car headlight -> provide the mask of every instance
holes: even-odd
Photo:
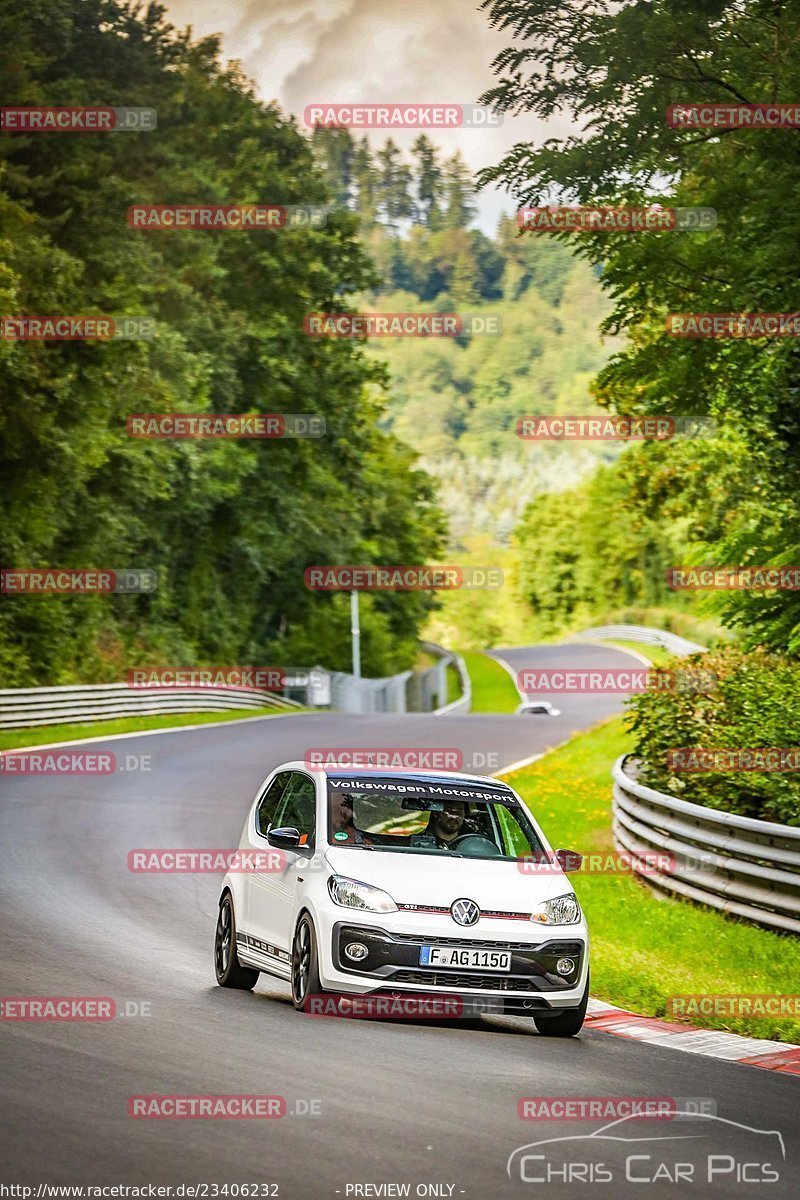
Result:
[[[581,918],[581,911],[575,894],[570,892],[555,898],[542,902],[534,911],[530,917],[533,922],[549,925],[567,925],[577,923]]]
[[[384,891],[371,885],[345,877],[333,876],[328,881],[328,887],[332,900],[338,905],[349,908],[365,910],[373,912],[392,912],[397,911],[397,905],[391,896]]]

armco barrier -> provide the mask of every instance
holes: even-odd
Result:
[[[652,645],[659,645],[673,654],[681,656],[702,652],[707,648],[674,634],[649,627],[633,625],[607,625],[583,631],[578,635],[581,640],[585,639],[598,640],[615,639],[639,642]]]
[[[407,711],[406,694],[406,684],[412,672],[409,671],[386,677],[371,678],[357,677],[341,672],[331,672],[331,708],[345,712],[367,714],[374,713],[403,713]]]
[[[61,723],[108,720],[133,716],[190,712],[211,712],[258,708],[292,709],[298,706],[294,702],[272,693],[250,688],[213,688],[167,687],[140,689],[118,683],[101,685],[0,690],[0,728],[19,728]]]
[[[469,712],[471,704],[471,684],[462,658],[433,643],[421,642],[421,648],[438,659],[435,665],[420,670],[408,671],[382,678],[360,678],[341,672],[330,672],[331,689],[330,704],[333,709],[357,713],[387,713],[430,712],[435,714]],[[450,664],[455,666],[461,680],[462,696],[447,705],[447,669]]]
[[[673,869],[655,874],[649,866],[642,877],[649,885],[773,929],[800,934],[800,828],[731,814],[671,797],[640,783],[631,772],[636,760],[624,755],[613,766],[613,834],[618,849],[641,856],[655,852],[672,857]]]
[[[440,661],[433,670],[438,670],[438,706],[433,709],[435,715],[467,713],[471,712],[471,680],[462,657],[449,651],[435,643],[421,642],[421,647],[429,653],[440,656]],[[447,668],[452,665],[458,674],[462,694],[457,700],[446,703],[447,687]]]
[[[470,680],[461,658],[432,643],[422,643],[424,649],[438,657],[436,665],[420,671],[408,671],[382,678],[360,678],[341,672],[329,672],[320,667],[287,671],[286,688],[292,698],[252,688],[167,687],[139,689],[120,683],[112,684],[0,690],[0,728],[14,728],[185,712],[210,712],[261,707],[288,710],[302,706],[331,708],[351,713],[469,712],[471,700]],[[462,697],[447,705],[447,668],[452,662],[461,678]]]

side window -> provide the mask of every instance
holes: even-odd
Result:
[[[262,835],[266,835],[270,827],[276,825],[275,817],[281,800],[292,776],[291,772],[283,772],[276,776],[261,799],[257,812],[257,828]]]
[[[274,825],[278,827],[293,827],[298,829],[301,835],[300,844],[304,846],[313,845],[315,833],[316,789],[312,778],[298,772],[294,772],[284,793]]]

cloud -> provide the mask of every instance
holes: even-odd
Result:
[[[225,0],[166,0],[171,21],[181,27],[190,23],[197,37],[221,32],[225,57],[239,59],[264,100],[277,99],[285,111],[295,114],[302,126],[304,106],[314,102],[408,102],[425,101],[474,102],[493,81],[491,60],[509,42],[509,33],[491,29],[486,14],[464,0]],[[461,129],[428,132],[447,155],[460,150],[473,169],[496,162],[516,141],[540,140],[557,132],[533,117],[506,118],[500,127],[485,131]],[[488,193],[481,202],[481,225],[492,226],[500,211],[513,209],[510,198]],[[401,147],[410,144],[417,132],[391,133]],[[370,136],[372,143],[383,143],[389,131],[374,131]]]

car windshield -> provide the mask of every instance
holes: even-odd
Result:
[[[529,818],[513,794],[476,787],[381,778],[331,778],[328,782],[329,842],[336,846],[384,851],[512,860],[543,853],[543,847]]]

